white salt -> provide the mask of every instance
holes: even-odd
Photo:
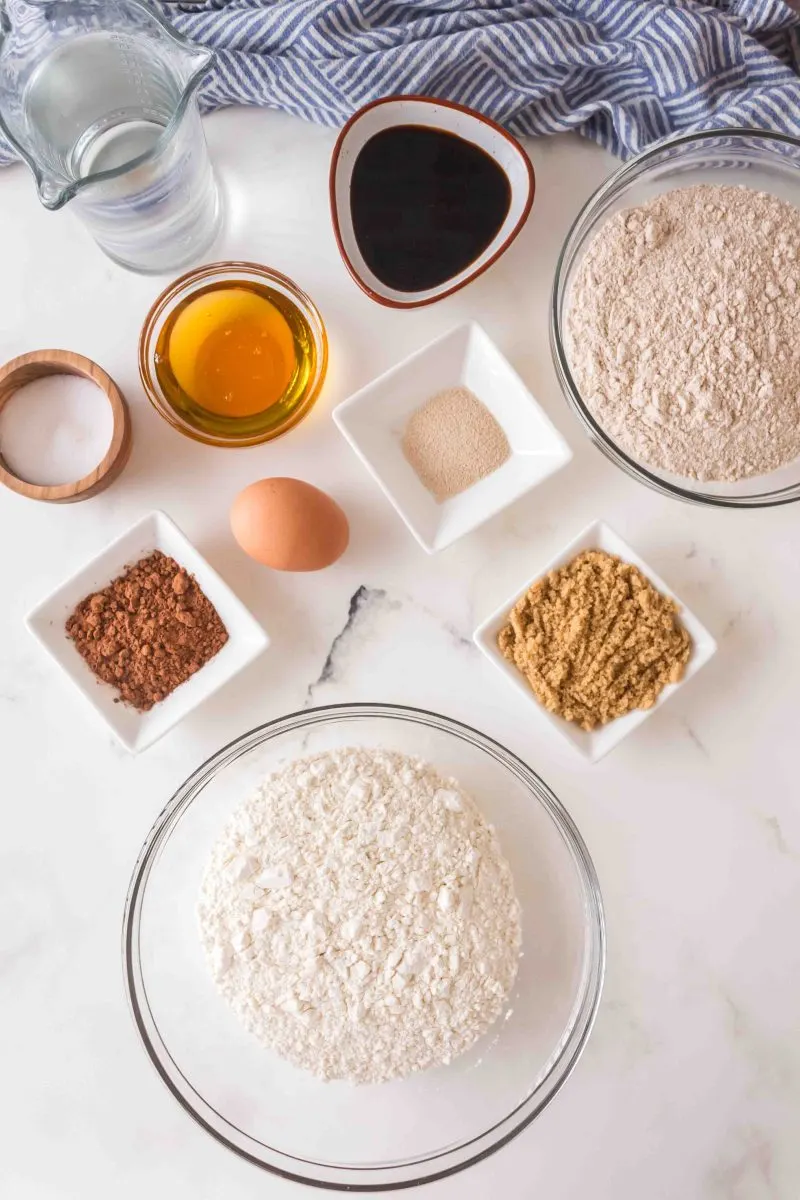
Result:
[[[110,444],[113,431],[113,417],[107,398],[97,386],[88,380],[71,375],[53,375],[36,380],[17,391],[0,411],[0,453],[11,471],[27,482],[42,485],[55,485],[77,481],[92,471],[104,457]]]

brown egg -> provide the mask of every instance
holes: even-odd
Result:
[[[234,500],[230,514],[231,529],[235,538],[243,550],[255,560],[276,570],[293,571],[315,571],[331,565],[344,553],[349,541],[349,526],[345,513],[327,494],[310,484],[296,479],[279,477],[260,480],[246,487]]]

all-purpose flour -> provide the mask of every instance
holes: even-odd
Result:
[[[631,455],[664,471],[701,480],[733,481],[774,470],[800,456],[800,210],[772,196],[743,187],[703,185],[677,189],[611,217],[593,240],[579,266],[569,294],[565,336],[568,359],[583,399],[605,430]]]
[[[510,871],[493,830],[455,780],[441,778],[429,764],[393,752],[369,749],[343,749],[296,761],[271,778],[238,809],[216,843],[202,885],[199,914],[202,941],[218,987],[248,1029],[285,1058],[323,1078],[375,1083],[449,1061],[469,1048],[502,1012],[516,975],[521,941],[520,912]]]

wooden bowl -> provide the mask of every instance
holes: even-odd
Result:
[[[87,357],[65,350],[38,350],[17,357],[0,368],[0,409],[22,388],[39,378],[62,374],[82,377],[95,383],[106,396],[112,410],[113,424],[112,438],[107,452],[99,464],[89,474],[74,482],[56,485],[38,485],[23,479],[14,473],[0,453],[0,482],[19,494],[36,500],[54,503],[72,503],[98,494],[110,485],[119,475],[128,461],[132,443],[130,415],[123,394],[110,376],[99,366]]]

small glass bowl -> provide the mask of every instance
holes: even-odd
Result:
[[[579,831],[552,792],[527,765],[492,739],[459,722],[422,710],[386,704],[346,704],[297,712],[243,734],[198,768],[177,791],[154,824],[134,868],[124,917],[123,948],[126,988],[139,1036],[156,1070],[179,1104],[214,1138],[251,1163],[288,1179],[336,1190],[368,1192],[406,1188],[450,1175],[486,1158],[526,1127],[552,1099],[574,1068],[592,1029],[603,982],[605,951],[603,908],[596,873]],[[230,816],[259,783],[293,758],[352,746],[384,748],[422,758],[460,780],[495,828],[512,869],[522,911],[523,953],[506,1012],[472,1048],[450,1064],[387,1083],[357,1086],[338,1081],[323,1082],[256,1043],[215,989],[201,947],[196,914],[200,882],[213,843]]]
[[[326,375],[328,354],[327,336],[321,316],[311,299],[289,278],[276,271],[252,262],[231,261],[208,264],[181,276],[160,294],[149,311],[142,327],[139,344],[139,367],[142,384],[149,399],[161,416],[175,429],[194,440],[220,447],[240,447],[260,444],[282,436],[307,416],[318,398]],[[213,283],[235,284],[240,281],[266,284],[291,300],[304,316],[311,331],[315,347],[315,367],[302,396],[280,422],[267,429],[233,430],[228,434],[207,430],[185,419],[167,400],[156,371],[155,356],[161,330],[177,306],[191,294]],[[230,424],[242,424],[241,419],[232,419]]]
[[[636,206],[675,188],[700,184],[741,185],[771,193],[800,208],[800,140],[779,133],[749,129],[731,129],[682,134],[663,141],[628,161],[598,188],[580,212],[565,241],[556,267],[550,314],[550,344],[556,372],[563,394],[591,440],[625,473],[662,494],[696,504],[727,508],[755,508],[786,504],[800,499],[800,458],[773,472],[735,482],[698,481],[675,475],[631,457],[600,424],[583,399],[573,377],[565,349],[563,331],[572,279],[584,253],[601,227],[616,211]]]

